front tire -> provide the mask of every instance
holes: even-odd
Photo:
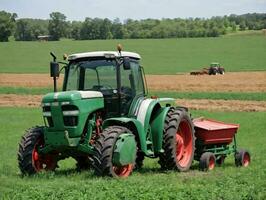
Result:
[[[132,133],[127,128],[119,126],[110,126],[104,130],[100,136],[96,141],[95,150],[95,154],[93,158],[94,160],[94,166],[96,174],[101,176],[120,177],[128,177],[132,172],[134,168],[135,162],[122,166],[116,166],[113,162],[113,154],[119,135],[123,134],[124,133]],[[136,154],[135,157],[136,159]]]
[[[189,114],[184,108],[170,108],[165,120],[163,140],[163,147],[164,153],[159,156],[159,163],[163,169],[171,170],[172,169],[176,169],[181,172],[188,171],[192,164],[194,158],[195,144],[194,127]]]
[[[57,167],[57,163],[56,156],[52,154],[48,154],[42,155],[38,153],[38,148],[42,146],[44,143],[44,138],[43,133],[44,127],[35,127],[26,131],[25,135],[23,136],[19,145],[18,156],[18,160],[19,168],[22,174],[26,174],[31,175],[39,172],[43,170],[53,170]]]

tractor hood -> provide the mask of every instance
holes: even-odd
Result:
[[[66,130],[68,134],[67,137],[71,138],[80,137],[83,132],[85,126],[89,115],[98,110],[104,108],[104,101],[102,93],[97,91],[67,91],[63,92],[49,93],[43,97],[42,102],[42,107],[44,120],[46,124],[46,135],[49,140],[49,136],[50,138],[60,137],[54,133],[60,132],[63,138]],[[49,142],[56,145],[57,140],[52,140],[52,138]]]
[[[72,101],[84,99],[101,98],[103,98],[103,94],[101,92],[95,91],[67,91],[63,92],[49,93],[44,96],[42,100],[42,103],[46,103],[58,101],[59,102],[68,101]]]

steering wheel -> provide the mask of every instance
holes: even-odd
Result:
[[[113,90],[113,87],[112,86],[107,84],[102,84],[104,85],[100,85],[100,89],[109,89]]]
[[[122,98],[131,98],[132,94],[132,89],[129,87],[122,87],[121,90],[121,94]]]

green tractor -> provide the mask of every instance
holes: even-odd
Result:
[[[214,62],[212,63],[211,63],[209,68],[208,70],[208,74],[211,75],[215,75],[219,74],[223,75],[225,74],[225,70],[224,67],[222,67],[219,63],[215,62]]]
[[[119,45],[118,51],[92,52],[75,54],[68,56],[68,62],[61,68],[65,70],[62,92],[56,92],[56,80],[59,75],[59,63],[53,53],[54,60],[50,64],[51,75],[54,79],[54,92],[46,94],[42,100],[42,110],[44,125],[28,129],[19,143],[18,162],[21,173],[30,175],[45,170],[55,170],[58,166],[58,161],[71,157],[76,160],[78,169],[93,168],[98,176],[125,177],[129,176],[134,169],[141,168],[145,157],[158,158],[162,169],[169,170],[188,171],[194,158],[195,143],[194,128],[190,115],[185,107],[174,107],[174,99],[168,98],[147,97],[147,90],[144,72],[140,64],[140,54],[122,51]]]

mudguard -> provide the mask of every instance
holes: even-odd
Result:
[[[152,118],[152,121],[150,122],[151,130],[151,134],[154,151],[155,154],[162,152],[164,150],[162,149],[163,135],[164,125],[165,119],[170,107],[160,107],[162,108],[158,109]]]
[[[136,113],[137,120],[141,122],[144,127],[145,132],[147,132],[148,128],[149,128],[152,115],[156,113],[155,110],[156,109],[163,107],[165,107],[165,105],[169,106],[171,105],[173,106],[175,100],[172,98],[162,98],[150,99],[150,98],[142,101]]]
[[[140,103],[136,113],[135,112],[138,121],[140,121],[144,128],[145,135],[145,139],[150,132],[150,138],[152,142],[152,149],[147,147],[148,151],[150,150],[155,155],[161,152],[162,152],[162,147],[163,129],[165,117],[169,109],[169,106],[174,105],[175,103],[173,98],[159,98],[153,99],[149,98],[151,99],[145,99]]]
[[[135,133],[139,140],[140,144],[141,150],[147,155],[153,156],[161,152],[162,152],[162,144],[163,132],[165,117],[171,105],[173,105],[174,99],[170,98],[159,98],[155,99],[145,99],[138,103],[135,109],[134,114],[131,118],[124,117],[112,118],[105,120],[103,124],[103,128],[113,125],[129,126],[133,126],[137,133]],[[148,148],[147,143],[147,134],[150,133],[152,143],[152,147]]]
[[[145,153],[147,153],[146,138],[145,139],[146,134],[145,134],[143,125],[137,120],[133,118],[121,117],[117,117],[119,118],[110,118],[104,121],[103,124],[103,128],[105,128],[109,126],[116,125],[128,126],[132,127],[133,126],[136,131],[135,135],[136,134],[137,134],[136,137],[138,137],[140,144],[141,150]]]

